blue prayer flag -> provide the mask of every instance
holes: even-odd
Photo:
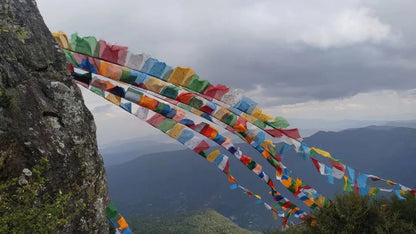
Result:
[[[327,174],[328,183],[333,184],[334,184],[334,181],[333,172],[332,168],[329,167],[325,165],[325,174]]]
[[[238,185],[237,184],[233,184],[231,185],[230,186],[231,191],[232,190],[237,189]]]
[[[121,103],[120,106],[122,108],[130,113],[131,113],[132,109],[132,106],[130,102],[126,102],[128,103]]]
[[[283,154],[291,148],[291,145],[287,144],[288,143],[283,143],[281,148],[279,152],[280,157],[283,158]]]
[[[402,195],[401,197],[400,190],[394,190],[394,191],[396,195],[399,200],[405,200],[405,199]]]
[[[355,179],[355,172],[353,168],[347,167],[347,168],[349,175],[348,182],[350,182],[350,184],[354,184],[355,182],[354,183]]]
[[[357,185],[359,188],[363,188],[367,186],[366,183],[368,176],[367,174],[360,174],[357,178]]]

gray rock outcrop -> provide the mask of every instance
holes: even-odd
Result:
[[[107,190],[102,158],[97,149],[94,120],[91,114],[84,104],[80,90],[70,78],[64,55],[44,23],[34,0],[0,0],[0,233],[11,233],[21,231],[27,233],[103,233],[108,232],[108,223],[105,216],[105,209]]]

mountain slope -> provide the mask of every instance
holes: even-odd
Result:
[[[238,190],[229,190],[229,183],[224,175],[214,166],[198,155],[189,150],[158,153],[139,157],[129,162],[115,166],[107,167],[109,190],[111,196],[125,216],[153,215],[160,216],[168,214],[198,210],[213,209],[225,216],[230,218],[241,227],[257,230],[263,230],[277,227],[281,221],[276,222],[270,213],[261,205],[255,204],[254,200]],[[329,150],[335,158],[340,158],[345,163],[363,172],[377,175],[381,177],[394,180],[408,186],[415,187],[415,182],[412,172],[416,164],[416,145],[412,143],[416,137],[416,129],[391,127],[369,127],[357,129],[351,129],[339,132],[320,132],[304,140],[306,143]],[[328,184],[325,178],[318,174],[311,161],[305,161],[293,152],[286,152],[284,162],[293,171],[293,175],[297,176],[326,196],[333,197],[335,193],[342,192],[342,181],[336,180],[335,185]],[[260,195],[270,204],[274,204],[268,193],[268,187],[257,177],[231,155],[231,172],[241,183]],[[245,144],[240,144],[242,151],[256,161],[263,165],[263,169],[273,178],[275,171],[255,150]],[[307,211],[309,210],[299,202],[281,185],[275,182],[279,191]],[[324,157],[317,157],[323,161]]]
[[[180,233],[184,234],[203,233],[217,233],[240,234],[259,233],[257,232],[253,232],[239,227],[229,219],[225,217],[213,210],[209,210],[202,212],[196,212],[163,216],[163,217],[143,216],[128,219],[129,225],[135,233]]]

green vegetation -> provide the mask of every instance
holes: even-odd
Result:
[[[191,233],[234,233],[238,234],[251,233],[260,233],[258,232],[253,232],[238,226],[229,219],[225,217],[213,210],[206,210],[208,211],[181,214],[159,217],[142,216],[135,218],[127,218],[129,225],[134,233]]]
[[[73,195],[70,193],[63,194],[60,190],[53,197],[48,193],[44,191],[46,181],[43,174],[49,169],[49,162],[46,158],[42,158],[40,162],[25,176],[23,172],[20,177],[15,177],[0,185],[0,233],[49,233],[59,227],[61,227],[78,214],[75,208],[85,206],[85,204],[67,204]]]
[[[313,219],[308,220],[307,222],[290,227],[285,233],[416,233],[416,200],[414,196],[408,195],[406,200],[398,200],[395,195],[390,198],[372,198],[365,196],[360,196],[353,193],[338,195],[333,203],[327,208],[316,212],[312,214]]]

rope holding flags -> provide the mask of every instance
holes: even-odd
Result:
[[[204,140],[194,139],[194,132],[198,133],[223,147],[259,177],[270,187],[273,198],[287,213],[282,224],[286,225],[291,214],[302,219],[307,215],[275,190],[273,183],[269,176],[263,172],[262,166],[245,155],[225,136],[219,134],[217,129],[205,122],[195,124],[184,110],[213,122],[236,135],[256,149],[276,170],[276,179],[296,197],[311,208],[324,207],[331,202],[298,178],[290,176],[292,172],[281,163],[285,152],[290,146],[306,160],[310,160],[320,174],[326,177],[329,183],[333,184],[335,179],[344,179],[343,191],[354,191],[359,194],[373,196],[381,192],[394,192],[400,200],[404,195],[409,193],[416,196],[416,191],[393,181],[358,172],[335,158],[327,151],[306,145],[296,128],[288,129],[289,124],[283,117],[274,117],[265,113],[257,107],[257,103],[244,95],[238,90],[233,90],[221,84],[213,85],[209,81],[201,79],[191,68],[181,67],[172,67],[144,53],[133,53],[124,46],[111,45],[103,40],[97,40],[93,37],[83,37],[73,34],[69,42],[68,37],[62,32],[52,34],[63,49],[69,63],[80,68],[106,77],[114,81],[103,80],[86,76],[77,76],[76,79],[85,87],[116,105],[133,114],[175,139],[213,163],[225,173],[232,184],[231,189],[239,188],[265,205],[266,209],[270,206],[237,182],[229,173],[229,164],[228,157],[217,152],[205,153],[209,146]],[[383,181],[394,188],[368,187],[367,182],[368,178],[372,181]],[[285,142],[278,153],[272,140],[266,138],[267,135]],[[332,166],[327,166],[316,158],[317,155],[328,158]],[[121,84],[131,84],[125,90]],[[277,210],[272,206],[273,215],[276,216]],[[140,108],[134,107],[131,103],[138,104]],[[171,108],[170,103],[179,108]],[[124,98],[132,102],[123,102]]]
[[[221,108],[214,112],[212,106],[209,102],[196,106],[191,104],[192,100],[196,103],[198,103],[192,94],[186,92],[174,94],[175,100],[169,98],[161,95],[166,88],[171,88],[168,84],[151,77],[147,77],[144,75],[140,81],[136,81],[134,84],[141,87],[140,92],[143,88],[152,87],[156,85],[157,89],[152,89],[149,93],[180,107],[185,109],[212,122],[219,124],[221,123],[225,124],[225,129],[235,134],[248,143],[251,142],[251,146],[261,153],[277,171],[276,178],[281,182],[282,172],[287,173],[288,171],[284,165],[275,160],[270,153],[270,152],[275,156],[275,150],[269,146],[274,144],[269,140],[265,140],[265,132],[251,129],[249,124],[244,121],[224,108]],[[312,201],[318,196],[323,196],[316,193],[316,190],[308,190],[310,191],[314,191],[314,194],[310,193],[306,194],[290,190],[291,192],[296,193],[295,197],[296,197],[312,208],[318,206]],[[108,81],[101,81],[98,79],[93,79],[90,84],[96,87],[104,88],[114,93],[116,85]],[[140,101],[139,105],[148,105],[149,109],[154,109],[158,102],[148,98],[137,99],[136,96],[132,101],[136,102]],[[102,71],[102,60],[95,59],[97,70]],[[127,88],[126,96],[135,96],[128,93],[134,93],[135,88],[131,86]],[[78,61],[85,61],[89,58],[84,55],[76,55]],[[92,79],[86,80],[78,76],[79,81],[85,82]],[[285,179],[291,179],[290,176],[286,175]],[[237,150],[233,150],[231,153],[235,154]],[[142,82],[146,80],[145,84],[142,83],[138,84],[138,82]],[[114,68],[119,68],[117,64]]]
[[[143,119],[149,124],[165,133],[183,144],[187,147],[204,157],[209,161],[217,165],[223,172],[227,174],[230,182],[236,183],[238,181],[229,174],[229,166],[228,157],[222,154],[217,150],[208,153],[206,152],[210,147],[205,141],[196,136],[193,132],[199,133],[209,139],[222,142],[222,147],[235,151],[236,148],[232,146],[231,140],[220,136],[217,131],[210,131],[201,125],[195,125],[193,121],[188,119],[182,119],[186,116],[175,108],[170,111],[166,108],[160,108],[158,101],[150,97],[137,93],[134,99],[140,105],[134,115]],[[257,164],[249,158],[243,155],[240,155],[244,160],[245,165],[255,173],[272,189],[271,193],[275,201],[281,206],[283,210],[294,210],[295,216],[302,219],[307,214],[275,190],[273,183],[268,175],[261,171],[255,171],[256,167],[250,167]],[[115,95],[111,92],[117,87],[109,82],[111,88],[108,92],[99,89],[87,83],[83,83],[83,86],[100,96],[117,105],[132,114],[134,113],[131,103],[127,104],[122,102],[122,98]],[[90,74],[82,75],[74,72],[74,78],[79,82],[92,82],[90,78]],[[157,112],[165,110],[164,115]],[[246,194],[254,196],[250,191]],[[165,118],[170,115],[172,119]],[[259,196],[254,195],[260,201]],[[123,89],[120,86],[117,90]],[[169,107],[165,103],[165,107]],[[199,130],[194,130],[198,128]]]

